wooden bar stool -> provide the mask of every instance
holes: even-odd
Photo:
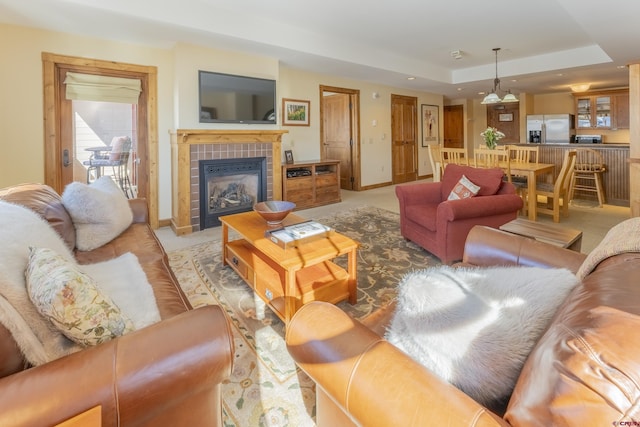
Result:
[[[599,205],[601,208],[605,202],[605,196],[602,175],[606,170],[603,157],[597,150],[586,148],[578,148],[577,153],[573,176],[571,181],[570,190],[570,200],[574,200],[574,194],[576,190],[586,192],[596,193]]]

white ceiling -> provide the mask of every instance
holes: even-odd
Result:
[[[640,61],[640,2],[633,0],[485,0],[401,0],[382,2],[367,0],[179,0],[0,0],[0,22],[168,48],[178,41],[221,49],[239,50],[280,59],[283,64],[296,68],[388,85],[444,94],[448,98],[480,98],[479,91],[491,89],[496,70],[493,48],[499,47],[498,72],[502,87],[516,94],[566,92],[570,84],[589,82],[592,89],[629,86],[627,64]],[[462,58],[457,60],[450,53],[456,50],[461,51]]]

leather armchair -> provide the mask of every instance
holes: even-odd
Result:
[[[440,182],[418,183],[397,186],[395,191],[399,201],[401,234],[405,238],[419,245],[436,256],[445,264],[462,259],[465,240],[471,228],[478,224],[495,228],[516,218],[523,203],[521,198],[516,193],[516,188],[510,183],[502,181],[503,171],[498,168],[483,169],[451,164],[447,166]],[[457,182],[464,175],[481,188],[475,197],[458,200],[446,200]]]
[[[459,425],[464,426],[565,426],[638,425],[637,397],[639,392],[640,341],[635,332],[640,325],[640,294],[637,290],[637,278],[640,273],[640,252],[623,252],[601,261],[594,270],[586,275],[561,304],[549,327],[529,355],[506,408],[486,408],[438,377],[385,340],[383,335],[394,311],[391,305],[366,317],[363,322],[354,319],[332,304],[318,301],[307,304],[296,313],[287,327],[286,340],[289,352],[300,368],[315,381],[317,404],[316,421],[318,426],[350,426],[385,427],[390,425],[413,426]],[[566,268],[577,274],[581,269],[588,255],[487,227],[475,227],[468,235],[462,266],[532,266],[552,268]]]

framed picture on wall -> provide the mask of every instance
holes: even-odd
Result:
[[[283,125],[290,126],[310,126],[309,118],[310,101],[306,100],[297,100],[282,98],[282,105]]]
[[[426,147],[430,144],[439,144],[439,106],[435,105],[421,104],[422,130],[422,147]]]
[[[294,160],[292,150],[285,150],[285,160],[286,164],[293,164],[294,162]]]

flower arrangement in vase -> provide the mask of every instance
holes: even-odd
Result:
[[[505,134],[494,127],[489,126],[487,129],[480,134],[484,139],[486,146],[490,149],[495,149],[497,145],[497,141],[505,137]]]

